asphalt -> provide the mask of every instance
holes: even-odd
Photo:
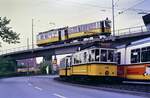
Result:
[[[150,96],[144,97],[146,96],[131,95],[133,94],[120,93],[108,91],[100,90],[93,89],[76,86],[69,85],[57,82],[53,80],[55,76],[37,76],[31,77],[31,76],[29,77],[18,77],[12,78],[0,79],[0,98],[114,98],[150,98]]]

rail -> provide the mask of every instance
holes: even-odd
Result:
[[[128,28],[116,30],[115,35],[116,36],[128,35],[132,34],[139,33],[147,32],[148,31],[145,26],[138,26],[136,27]],[[30,46],[22,46],[15,48],[8,49],[2,50],[0,50],[0,55],[7,54],[7,53],[11,53],[23,51],[30,50],[32,49],[32,45],[28,45]],[[34,46],[34,49],[38,48],[35,44]]]
[[[132,34],[139,33],[147,32],[148,31],[145,26],[135,26],[137,27],[127,28],[116,30],[115,35],[115,36],[128,35]]]

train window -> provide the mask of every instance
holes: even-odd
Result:
[[[99,22],[97,22],[97,28],[101,28],[101,23]]]
[[[48,38],[48,34],[46,33],[45,35],[45,39],[47,39]]]
[[[114,62],[114,51],[112,50],[108,50],[108,62]]]
[[[131,63],[136,63],[140,62],[140,49],[134,49],[136,50],[131,50]]]
[[[102,32],[106,31],[103,29],[105,28],[104,25],[104,21],[102,21],[101,24]]]
[[[60,60],[60,67],[63,68],[65,67],[65,63],[63,58],[61,62]]]
[[[81,52],[79,55],[79,62],[80,64],[83,63],[83,54]]]
[[[101,50],[97,49],[95,51],[95,61],[99,61],[100,59],[100,51]]]
[[[117,60],[116,60],[118,64],[121,64],[121,52],[118,52],[116,56],[117,56]]]
[[[57,33],[58,35],[57,31],[54,31],[54,37],[57,37],[58,36]]]
[[[106,28],[111,28],[111,22],[109,20],[105,20],[105,22],[104,23]]]
[[[89,62],[91,62],[95,61],[95,50],[90,50],[89,55]]]
[[[83,55],[85,56],[83,56],[85,64],[86,62],[87,64],[87,52],[83,52],[85,53]]]
[[[92,62],[95,61],[95,57],[94,56],[95,54],[95,50],[91,50],[91,60]]]
[[[103,62],[107,62],[107,50],[103,50],[102,48],[101,53],[101,61]]]
[[[76,62],[76,58],[74,56],[73,61],[72,63],[75,64]]]
[[[41,36],[41,39],[44,39],[43,33]]]
[[[150,60],[150,47],[145,47],[147,48],[142,48],[141,51],[141,62],[149,62]]]
[[[68,58],[66,58],[66,66],[69,67],[70,65],[70,59]]]
[[[48,38],[51,38],[51,32],[48,33]]]

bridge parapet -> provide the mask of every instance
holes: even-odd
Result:
[[[138,27],[127,28],[118,30],[115,32],[115,36],[111,36],[105,39],[93,39],[95,40],[81,42],[71,43],[69,45],[72,46],[72,44],[77,45],[81,44],[92,43],[98,41],[102,41],[113,40],[113,41],[118,38],[121,39],[131,37],[129,38],[133,37],[142,36],[142,34],[145,35],[150,35],[150,31],[149,33],[145,26],[136,26]],[[27,45],[29,46],[23,46],[15,48],[2,50],[0,51],[0,55],[2,55],[14,53],[18,53],[28,51],[32,51],[32,45]],[[66,45],[64,44],[59,44],[61,45],[52,45],[53,48],[58,47],[62,47]],[[43,47],[45,48],[41,47],[37,47],[36,45],[33,46],[35,47],[34,50],[39,49],[43,49],[48,48],[50,47]],[[69,44],[66,44],[67,45]]]
[[[127,28],[116,30],[115,35],[116,36],[128,35],[136,33],[139,33],[148,32],[147,28],[144,26],[137,26],[135,27]]]

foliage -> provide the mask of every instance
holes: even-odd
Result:
[[[1,56],[0,61],[0,73],[6,73],[11,72],[15,72],[16,67],[16,63],[10,58],[2,58]]]
[[[10,44],[13,43],[13,44],[18,43],[19,43],[18,39],[19,41],[19,35],[21,34],[17,34],[17,33],[13,31],[11,27],[8,27],[9,22],[10,24],[10,19],[8,19],[5,17],[1,18],[3,17],[0,17],[0,36],[2,40],[3,41]]]
[[[49,63],[44,61],[44,63],[43,61],[40,65],[40,71],[42,74],[46,74],[46,70],[47,66],[51,66],[50,65]],[[49,67],[49,73],[51,73],[51,67]]]

